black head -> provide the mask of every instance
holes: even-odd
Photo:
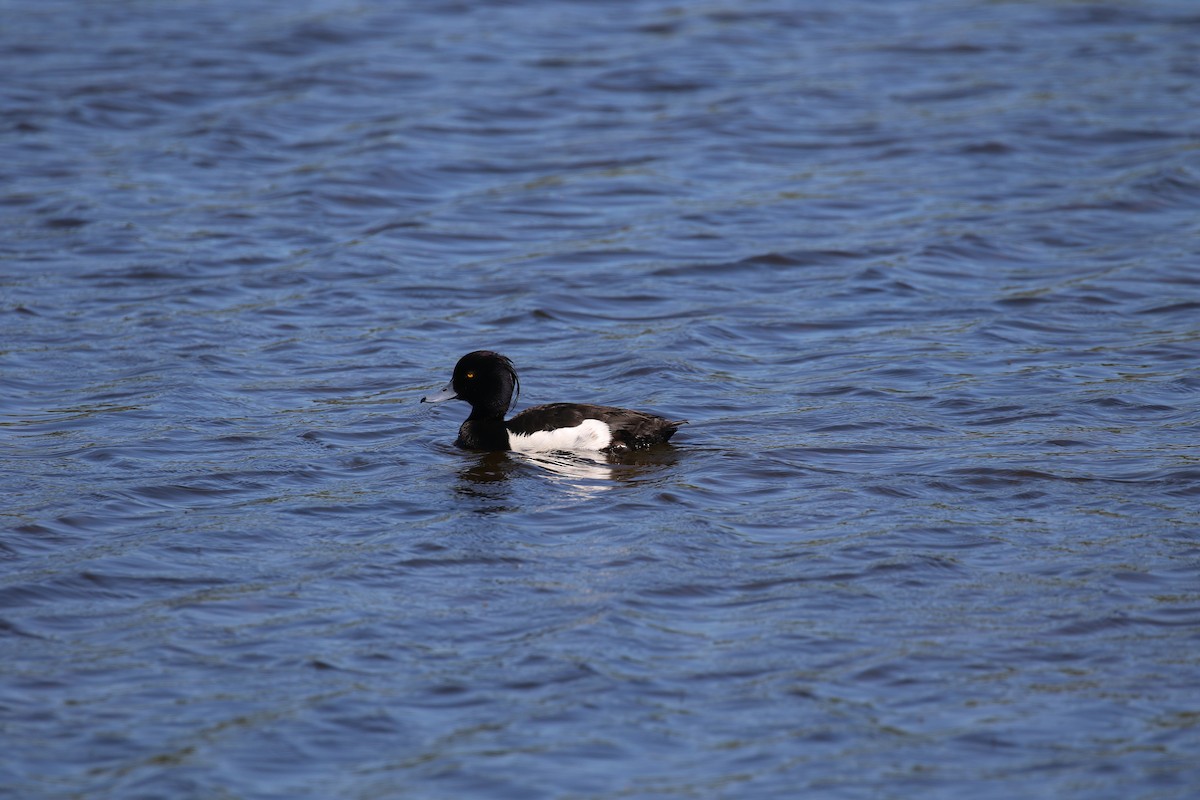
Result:
[[[451,381],[440,393],[422,398],[422,402],[440,402],[445,400],[458,399],[468,402],[473,408],[473,416],[502,416],[514,404],[519,393],[519,379],[510,358],[491,351],[481,350],[464,355],[456,364]]]

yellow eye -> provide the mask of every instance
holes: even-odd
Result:
[[[465,377],[469,379],[473,378],[475,377],[475,373],[473,371],[469,371],[465,373]]]

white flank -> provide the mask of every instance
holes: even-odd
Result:
[[[608,446],[613,438],[607,424],[597,419],[587,419],[577,426],[547,431],[540,431],[525,435],[509,433],[510,448],[515,451],[528,453],[558,451],[598,450]]]

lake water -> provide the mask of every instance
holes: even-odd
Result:
[[[1191,0],[966,0],[507,2],[0,1],[0,520],[0,796],[19,798],[1089,798],[1195,798],[1200,786],[1200,8]],[[420,406],[465,351],[501,350],[522,370],[522,405],[571,400],[631,406],[690,421],[667,447],[622,460],[470,454],[452,447],[465,405]]]

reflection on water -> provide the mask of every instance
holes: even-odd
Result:
[[[553,452],[547,453],[464,453],[463,457],[468,463],[459,473],[460,481],[455,491],[467,496],[498,500],[503,497],[505,481],[528,473],[531,467],[537,472],[537,479],[546,479],[563,490],[567,497],[581,500],[598,496],[622,483],[640,483],[659,475],[668,476],[670,467],[677,462],[679,456],[675,446],[664,446],[618,454]]]
[[[466,494],[473,494],[476,490],[471,487],[487,488],[493,484],[505,482],[519,467],[519,463],[507,453],[503,452],[476,453],[464,454],[468,463],[459,473],[461,483],[458,490]]]

